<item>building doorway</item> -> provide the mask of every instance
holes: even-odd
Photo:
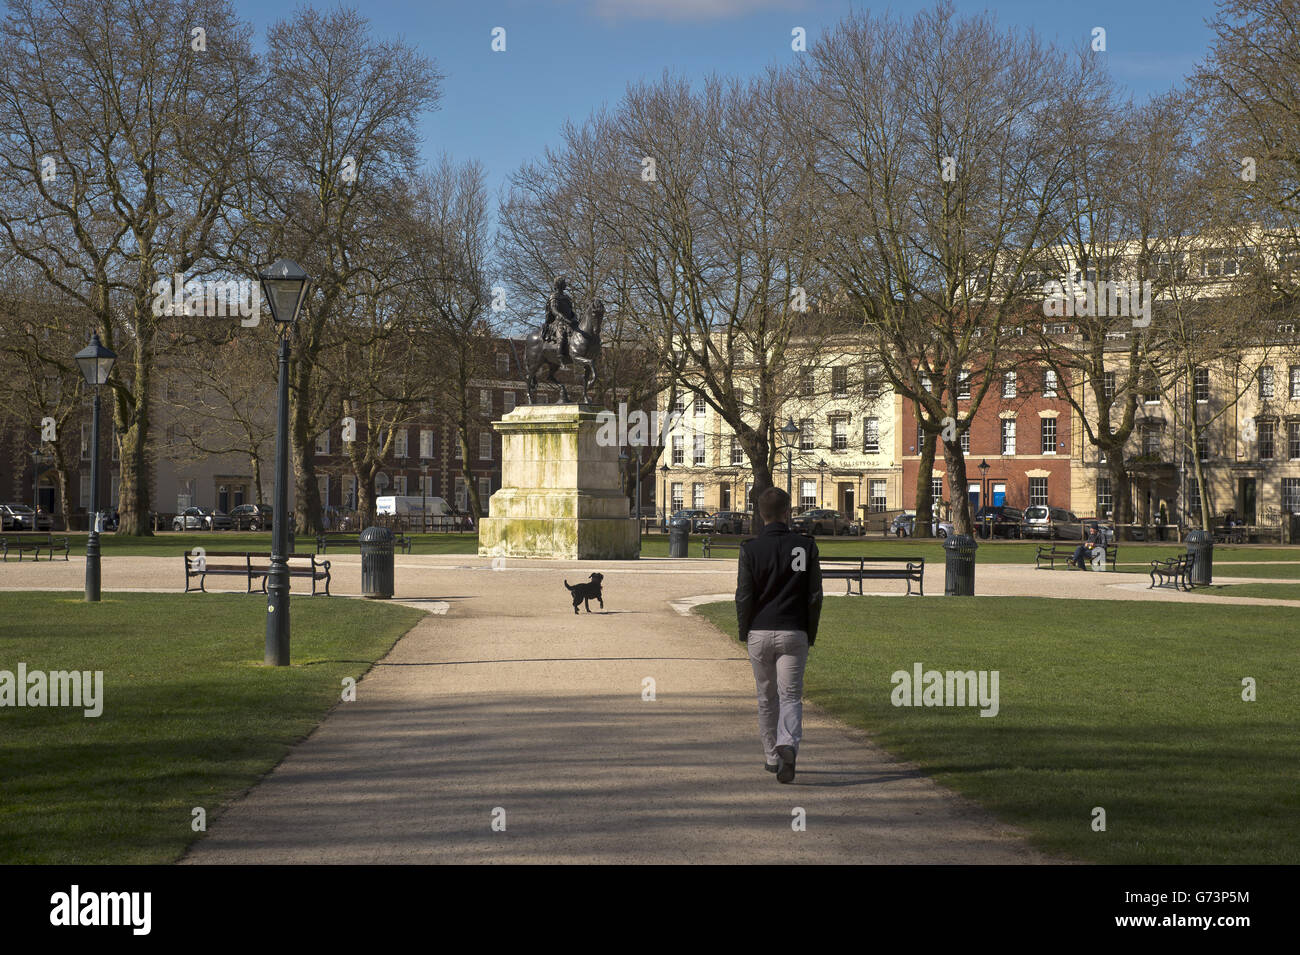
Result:
[[[1239,492],[1238,496],[1240,504],[1239,515],[1240,522],[1252,527],[1257,524],[1256,503],[1256,478],[1250,477],[1239,478]]]
[[[981,486],[978,482],[970,482],[968,485],[968,494],[970,505],[972,512],[977,512],[980,506]]]
[[[847,519],[852,520],[855,512],[855,488],[853,484],[845,482],[841,482],[839,486],[838,503],[838,509]]]

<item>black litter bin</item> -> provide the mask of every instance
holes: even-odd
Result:
[[[944,546],[946,561],[945,596],[974,596],[975,554],[978,545],[973,536],[953,534],[947,537],[944,542]]]
[[[1192,586],[1209,586],[1212,581],[1213,541],[1212,535],[1203,530],[1193,530],[1187,536],[1186,542],[1188,558],[1195,558],[1189,575]]]
[[[673,558],[684,558],[688,556],[689,541],[691,522],[687,519],[678,519],[670,521],[669,556]]]
[[[389,599],[394,595],[394,537],[391,529],[380,527],[369,527],[359,537],[362,566],[362,595],[368,598]]]

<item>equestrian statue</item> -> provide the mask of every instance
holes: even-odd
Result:
[[[545,319],[541,329],[530,332],[525,341],[524,361],[529,404],[535,404],[538,373],[545,365],[549,381],[559,386],[563,403],[569,403],[567,387],[555,377],[557,370],[575,363],[583,367],[582,391],[583,403],[589,402],[588,387],[597,380],[595,364],[601,352],[600,330],[604,315],[604,303],[597,298],[584,310],[580,319],[576,316],[572,300],[566,291],[567,279],[561,275],[554,283],[554,289],[547,301]]]

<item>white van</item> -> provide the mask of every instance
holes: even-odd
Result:
[[[451,510],[444,498],[432,496],[426,497],[407,495],[403,496],[380,496],[376,498],[376,514],[395,517],[410,525],[420,526],[422,509],[425,516],[424,525],[432,529],[439,529],[450,525],[452,519]]]

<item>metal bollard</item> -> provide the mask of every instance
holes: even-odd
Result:
[[[394,593],[394,539],[391,529],[379,527],[370,527],[362,533],[359,539],[362,562],[362,595],[367,598],[390,599]]]
[[[945,539],[944,544],[946,563],[945,586],[945,596],[973,596],[975,592],[974,588],[975,568],[975,553],[978,545],[973,536],[953,534]]]

